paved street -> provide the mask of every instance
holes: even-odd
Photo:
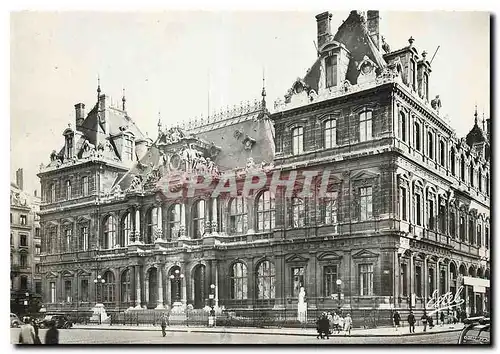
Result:
[[[229,333],[205,333],[167,332],[165,339],[161,335],[161,330],[155,331],[127,330],[102,330],[80,329],[70,329],[68,330],[60,330],[60,344],[67,344],[319,344],[323,345],[334,344],[425,344],[429,343],[436,344],[456,344],[460,332],[453,332],[423,335],[392,337],[332,337],[328,340],[319,340],[312,336],[286,335],[243,334]],[[11,329],[11,343],[18,343],[19,329]],[[40,336],[43,343],[46,330],[40,330]]]

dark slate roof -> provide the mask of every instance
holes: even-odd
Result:
[[[313,88],[317,94],[318,90],[320,75],[320,65],[321,61],[319,57],[310,69],[306,74],[303,80],[307,86],[309,86],[312,90]]]
[[[469,133],[467,134],[466,139],[466,143],[471,147],[475,144],[479,143],[488,142],[487,138],[485,135],[484,131],[479,127],[477,123],[476,123]]]

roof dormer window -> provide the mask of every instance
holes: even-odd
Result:
[[[413,90],[416,90],[416,66],[415,61],[411,59],[410,62],[410,85]]]
[[[333,87],[337,86],[337,56],[328,56],[330,57],[326,57],[325,61],[326,73],[326,88]]]
[[[66,141],[66,157],[69,158],[73,157],[73,136],[67,136]]]
[[[124,154],[123,154],[125,162],[126,161],[132,161],[133,159],[133,150],[134,146],[133,141],[133,137],[131,136],[125,136],[124,147]]]

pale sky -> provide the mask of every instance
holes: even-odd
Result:
[[[84,102],[88,113],[96,101],[97,74],[101,75],[101,89],[117,102],[121,99],[122,87],[126,89],[127,111],[143,131],[156,139],[159,110],[164,125],[207,114],[209,91],[211,111],[260,97],[263,69],[265,73],[268,104],[272,105],[275,99],[283,96],[297,77],[302,77],[315,60],[316,21],[314,15],[329,9],[333,14],[331,32],[335,32],[350,12],[324,8],[314,12],[140,12],[131,13],[93,12],[75,12],[55,13],[27,12],[11,14],[11,92],[11,180],[15,180],[14,171],[21,166],[25,170],[25,189],[31,191],[40,186],[36,175],[40,163],[48,164],[51,150],[59,150],[63,143],[62,131],[75,120],[74,104]],[[426,49],[430,60],[439,45],[439,50],[433,62],[430,80],[430,96],[441,95],[443,114],[447,114],[458,136],[464,136],[473,125],[474,106],[477,102],[480,119],[490,116],[490,14],[485,12],[381,12],[380,30],[393,50],[406,46],[411,35],[415,40],[414,45],[420,53]]]

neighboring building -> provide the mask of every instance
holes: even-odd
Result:
[[[409,45],[393,52],[380,36],[378,11],[352,12],[332,36],[329,13],[317,15],[318,56],[304,78],[296,80],[283,101],[276,102],[271,112],[266,108],[265,89],[261,101],[180,126],[159,130],[156,142],[146,141],[123,109],[110,108],[98,91],[98,102],[86,118],[81,104],[76,105],[76,129],[65,130],[65,147],[51,156],[51,163],[40,172],[43,201],[41,206],[43,290],[48,310],[88,309],[101,300],[109,311],[134,307],[161,308],[177,301],[200,308],[209,303],[209,295],[214,294],[215,303],[235,311],[256,308],[296,310],[299,288],[305,287],[309,309],[332,309],[340,306],[362,317],[361,310],[422,309],[435,289],[440,295],[464,285],[465,309],[471,313],[489,309],[490,247],[490,155],[489,134],[476,124],[465,140],[456,138],[454,130],[439,116],[440,97],[430,100],[428,90],[431,68],[424,51],[420,56],[410,37]],[[263,179],[247,197],[227,195],[235,181],[240,192],[245,190],[245,181],[259,172]],[[292,179],[298,175],[288,194],[282,188],[274,189],[272,181]],[[201,173],[215,178],[210,184],[195,176]],[[106,281],[96,290],[93,282],[99,275]],[[303,186],[311,186],[312,196],[301,195]],[[319,171],[318,178],[307,171]]]
[[[10,258],[11,270],[10,275],[11,283],[10,287],[11,291],[11,311],[18,312],[22,312],[26,310],[25,300],[29,301],[36,295],[41,296],[42,292],[41,283],[41,276],[38,269],[40,260],[41,246],[40,227],[38,211],[39,213],[40,198],[37,196],[36,189],[33,196],[23,190],[23,169],[16,170],[16,183],[11,183],[10,192],[10,223],[11,227],[10,240]]]

